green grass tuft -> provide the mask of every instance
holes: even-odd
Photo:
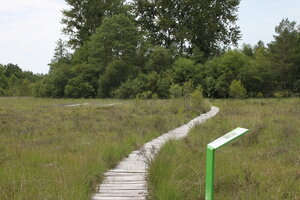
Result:
[[[106,170],[113,167],[123,158],[127,156],[130,152],[139,148],[145,143],[165,132],[179,126],[197,115],[191,109],[187,109],[183,100],[150,100],[146,101],[88,100],[80,99],[76,100],[64,99],[6,98],[0,98],[0,200],[33,200],[37,199],[78,200],[88,199],[96,185],[101,181]],[[75,107],[50,106],[68,103],[89,103],[89,106]],[[125,104],[108,107],[102,104],[121,102]]]
[[[298,200],[300,197],[300,130],[299,126],[300,122],[300,99],[263,99],[259,100],[255,99],[248,100],[216,100],[211,103],[220,107],[220,112],[216,117],[193,129],[187,139],[179,141],[172,141],[164,146],[155,161],[151,164],[149,180],[150,193],[149,198],[153,200],[204,200],[205,190],[205,169],[206,147],[207,144],[237,127],[249,128],[250,132],[238,139],[216,151],[215,170],[215,200],[266,200]]]

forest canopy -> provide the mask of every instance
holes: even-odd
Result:
[[[35,75],[29,72],[23,72],[16,64],[0,65],[0,96],[21,96],[32,95],[37,97],[102,98],[178,98],[183,97],[197,88],[201,87],[205,96],[211,98],[281,97],[300,96],[300,29],[296,22],[284,18],[275,28],[274,39],[268,45],[260,41],[255,45],[244,44],[240,49],[236,48],[241,35],[240,29],[237,25],[239,0],[220,1],[168,0],[135,0],[128,2],[121,0],[106,1],[102,0],[65,0],[69,7],[62,11],[63,32],[68,36],[68,41],[58,40],[50,66],[49,74],[43,75]]]

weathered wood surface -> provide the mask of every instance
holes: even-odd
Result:
[[[199,116],[188,123],[180,127],[168,132],[149,142],[144,145],[141,149],[137,151],[133,151],[128,157],[124,159],[113,169],[108,171],[104,174],[105,178],[102,184],[99,185],[97,193],[92,196],[92,200],[146,200],[147,194],[147,185],[146,178],[147,174],[148,164],[154,157],[162,146],[168,141],[172,139],[180,139],[188,135],[189,130],[198,124],[202,123],[208,119],[215,116],[219,110],[217,107],[211,107],[211,110],[208,112]]]

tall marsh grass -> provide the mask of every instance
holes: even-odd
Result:
[[[155,161],[151,163],[149,182],[150,194],[148,199],[157,200],[204,200],[205,188],[205,169],[206,145],[217,138],[237,127],[243,127],[251,129],[249,133],[235,141],[223,147],[216,152],[215,169],[215,200],[300,200],[300,194],[300,99],[250,99],[248,100],[216,100],[211,103],[220,107],[220,112],[216,117],[193,129],[188,137],[180,141],[172,141],[166,144],[161,151]]]
[[[7,200],[78,200],[89,199],[91,193],[97,184],[101,181],[106,170],[115,166],[118,162],[132,151],[140,148],[143,144],[165,132],[186,122],[197,115],[190,109],[186,109],[183,100],[177,100],[121,101],[122,105],[110,106],[102,106],[103,104],[121,102],[114,100],[66,100],[22,98],[0,98],[0,200]],[[82,103],[87,102],[90,106],[74,107],[63,107],[59,104],[74,103]]]

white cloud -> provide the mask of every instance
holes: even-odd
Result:
[[[55,0],[5,0],[5,5],[2,1],[2,5],[4,5],[0,7],[0,12],[14,12],[30,10],[35,9],[55,9],[59,7],[63,1]]]
[[[47,64],[49,63],[53,54],[53,50],[55,47],[55,41],[62,37],[61,32],[62,27],[60,23],[61,17],[61,10],[66,7],[64,1],[60,0],[11,0],[5,2],[5,6],[0,6],[0,62],[1,64],[14,63],[18,65],[25,70],[29,70],[38,73],[47,73],[49,68]]]

